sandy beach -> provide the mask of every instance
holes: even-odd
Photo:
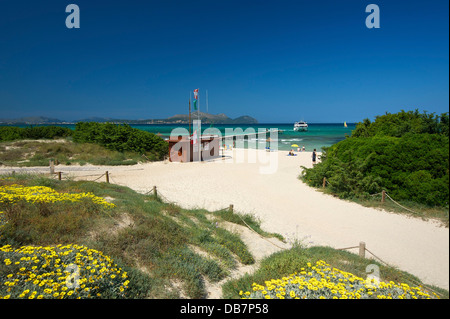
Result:
[[[309,187],[298,179],[301,170],[300,166],[312,167],[311,152],[300,152],[295,156],[287,156],[288,152],[282,151],[275,152],[236,150],[224,152],[225,158],[206,162],[183,163],[159,162],[129,166],[93,166],[87,165],[79,168],[58,166],[57,171],[61,171],[72,177],[99,174],[109,171],[111,182],[129,187],[142,193],[150,191],[156,185],[159,194],[183,207],[190,208],[198,207],[213,210],[223,209],[232,204],[237,212],[254,214],[261,222],[262,228],[270,232],[276,232],[291,240],[299,239],[306,245],[323,245],[339,248],[358,246],[359,242],[364,241],[368,250],[387,263],[415,275],[425,283],[449,289],[449,229],[441,226],[438,222],[409,217],[376,209],[363,207],[358,204],[338,199]],[[95,176],[84,179],[94,180]],[[358,253],[358,249],[353,249],[352,252]]]

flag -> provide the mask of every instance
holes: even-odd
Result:
[[[197,101],[198,97],[198,89],[195,89],[194,92],[194,99],[196,99]]]
[[[194,110],[197,110],[197,104],[198,100],[196,99],[193,100]]]
[[[197,130],[195,130],[192,136],[193,143],[194,145],[197,144],[198,141]]]

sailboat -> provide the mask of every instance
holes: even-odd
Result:
[[[344,120],[344,127],[347,127],[347,124]]]

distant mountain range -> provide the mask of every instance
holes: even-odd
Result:
[[[63,121],[58,119],[39,116],[40,117],[25,117],[14,119],[0,119],[0,124],[59,124],[66,123],[66,121]]]
[[[119,124],[188,124],[189,120],[189,115],[185,114],[178,114],[165,119],[148,119],[136,120],[118,119],[98,117],[92,117],[74,121],[67,121],[58,119],[39,116],[37,117],[25,117],[14,119],[0,119],[0,124],[7,125],[23,124],[31,125],[44,124],[74,124],[78,122],[98,122],[102,123],[107,122]],[[207,113],[199,112],[191,113],[191,120],[201,118],[202,123],[209,124],[256,124],[259,122],[254,118],[246,115],[238,117],[234,119],[230,118],[223,113],[215,115]]]
[[[198,113],[196,112],[191,114],[191,120],[200,118],[203,123],[226,124],[256,124],[259,122],[254,118],[246,115],[233,119],[230,118],[223,113],[215,115],[207,113],[200,112]],[[184,114],[179,114],[168,118],[168,119],[164,120],[171,123],[188,123],[189,119],[189,116]]]

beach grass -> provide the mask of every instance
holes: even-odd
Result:
[[[122,152],[109,150],[102,146],[92,143],[73,143],[69,137],[65,139],[49,140],[23,140],[0,143],[0,165],[19,167],[48,166],[49,160],[53,160],[57,163],[64,165],[83,165],[87,164],[98,165],[132,165],[148,160],[140,154],[132,152]],[[152,160],[152,156],[147,154],[149,159]]]

